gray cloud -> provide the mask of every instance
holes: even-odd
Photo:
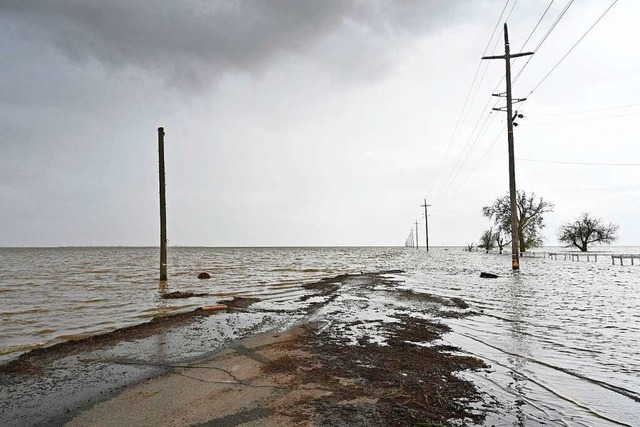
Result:
[[[256,0],[252,1],[156,0],[0,0],[0,201],[0,245],[157,244],[157,126],[167,127],[168,217],[171,243],[216,245],[401,244],[435,176],[480,57],[505,2],[482,0]],[[621,1],[614,12],[596,28],[528,102],[527,113],[578,111],[634,103],[637,62],[615,41],[624,38],[639,5]],[[621,224],[626,244],[640,239],[633,215],[638,211],[637,196],[621,186],[633,182],[633,169],[597,169],[518,164],[518,185],[556,202],[557,210],[548,219],[548,243],[554,243],[556,227],[584,210]],[[474,174],[467,174],[504,125],[500,117],[480,140],[445,199],[433,201],[433,243],[463,243],[474,239],[488,224],[477,209],[506,191],[506,141],[498,140]],[[634,129],[619,121],[526,127],[527,119],[517,133],[517,157],[540,159],[619,162],[637,157]],[[574,7],[518,82],[524,96],[603,10],[599,1],[591,0]],[[509,22],[513,44],[520,47],[549,1],[518,2]],[[481,112],[472,109],[442,173],[445,180]],[[481,107],[503,72],[502,64],[493,60],[473,106]],[[541,36],[557,15],[551,12],[532,40]]]
[[[374,69],[380,68],[390,46],[397,40],[434,31],[445,24],[450,25],[448,17],[460,15],[464,3],[467,10],[472,2],[448,2],[437,1],[399,2],[388,0],[361,1],[330,0],[210,1],[200,0],[178,1],[159,0],[152,3],[128,0],[98,1],[76,0],[41,1],[37,0],[10,0],[0,3],[0,14],[25,37],[51,42],[71,59],[82,62],[94,60],[116,67],[135,67],[156,73],[169,82],[198,87],[204,82],[211,81],[229,72],[259,72],[273,60],[286,55],[305,55],[312,51],[329,53],[342,71],[365,68],[372,62]],[[351,54],[341,54],[342,47],[348,48]]]

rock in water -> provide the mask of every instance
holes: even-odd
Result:
[[[469,306],[465,301],[460,298],[454,297],[455,298],[451,298],[451,301],[458,307],[462,309],[466,309],[470,307]]]
[[[177,299],[184,298],[199,297],[203,297],[209,295],[206,293],[196,293],[189,291],[173,291],[175,292],[166,293],[162,295],[163,300],[164,299]]]
[[[198,275],[198,279],[209,279],[211,277],[208,273],[204,272]]]
[[[498,278],[499,276],[495,274],[491,273],[483,272],[481,272],[480,277],[483,278]]]

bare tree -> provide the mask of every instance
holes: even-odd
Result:
[[[560,228],[558,236],[559,241],[566,243],[568,247],[574,246],[578,248],[583,252],[587,251],[589,245],[596,243],[603,244],[610,244],[617,240],[618,225],[611,223],[605,224],[600,218],[591,218],[588,213],[583,213],[576,221],[567,223]]]
[[[544,226],[543,218],[544,214],[553,210],[554,205],[546,201],[542,197],[536,198],[535,192],[528,196],[525,191],[519,190],[516,197],[518,216],[517,220],[518,228],[517,232],[520,252],[524,252],[528,249],[541,246],[544,240],[541,233]],[[509,194],[503,197],[496,199],[492,205],[483,207],[483,215],[493,220],[497,229],[507,235],[511,235],[511,216],[510,201]]]
[[[474,248],[474,243],[467,243],[467,251],[469,252],[473,252]]]
[[[504,247],[510,244],[511,240],[507,238],[508,235],[502,230],[499,229],[494,233],[496,245],[498,246],[499,252],[501,255],[503,252]]]
[[[480,241],[477,247],[485,249],[486,253],[487,253],[492,249],[495,247],[495,236],[492,229],[490,229],[483,232],[480,238]]]

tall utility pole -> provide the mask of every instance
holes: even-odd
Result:
[[[512,54],[510,52],[507,23],[504,23],[505,56],[490,56],[482,57],[482,59],[504,59],[506,66],[506,92],[492,95],[502,97],[506,96],[507,107],[493,108],[497,111],[506,111],[507,115],[508,144],[509,166],[509,185],[511,212],[512,250],[512,266],[513,270],[519,270],[519,256],[518,233],[517,208],[516,199],[517,195],[516,191],[515,172],[514,147],[513,124],[515,117],[512,111],[512,104],[526,100],[526,98],[512,99],[511,76],[511,58],[515,58],[525,56],[532,55],[534,52],[527,52]]]
[[[419,247],[419,245],[418,240],[419,242],[418,235],[419,235],[418,230],[418,222],[417,219],[415,223],[416,229],[415,227],[416,237],[416,249],[420,248]]]
[[[163,281],[167,280],[167,246],[166,223],[166,197],[165,192],[166,188],[165,183],[165,173],[164,150],[164,131],[163,127],[158,127],[158,141],[159,163],[159,182],[160,204],[160,280]]]
[[[425,211],[425,221],[426,241],[426,251],[429,251],[429,243],[428,224],[428,209],[426,209],[432,205],[427,205],[426,201],[426,197],[424,200],[424,204],[420,206],[424,207]]]

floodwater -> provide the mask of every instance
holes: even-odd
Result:
[[[339,274],[403,269],[401,287],[442,296],[463,298],[479,315],[447,320],[454,330],[444,340],[486,361],[492,369],[464,375],[475,382],[488,401],[500,403],[487,418],[487,425],[566,425],[571,426],[640,425],[640,293],[640,265],[612,266],[610,257],[600,256],[597,262],[553,260],[540,257],[523,259],[520,274],[511,273],[509,256],[464,252],[459,248],[434,248],[429,252],[404,248],[169,248],[169,282],[163,286],[157,281],[158,248],[32,248],[26,249],[0,249],[0,364],[32,348],[144,322],[150,318],[209,305],[234,296],[255,296],[262,299],[257,309],[288,311],[296,309],[295,301],[308,292],[300,284]],[[182,300],[162,300],[162,292],[184,290],[209,293],[207,297]],[[499,279],[479,279],[480,270],[501,274]],[[613,252],[638,253],[640,248],[608,248]],[[213,276],[208,280],[195,279],[204,270]]]
[[[450,297],[461,297],[477,311],[482,310],[481,315],[449,321],[454,331],[444,337],[447,341],[485,360],[491,367],[491,372],[467,375],[484,391],[507,407],[487,419],[487,424],[523,426],[548,424],[573,426],[640,425],[640,269],[638,265],[613,266],[609,256],[598,257],[598,262],[577,262],[539,258],[523,259],[520,274],[510,273],[510,256],[471,254],[459,252],[451,252],[436,265],[420,262],[415,274],[409,275],[404,286]],[[492,271],[502,275],[497,279],[479,279],[478,271]],[[637,248],[623,248],[616,252],[637,252]]]

